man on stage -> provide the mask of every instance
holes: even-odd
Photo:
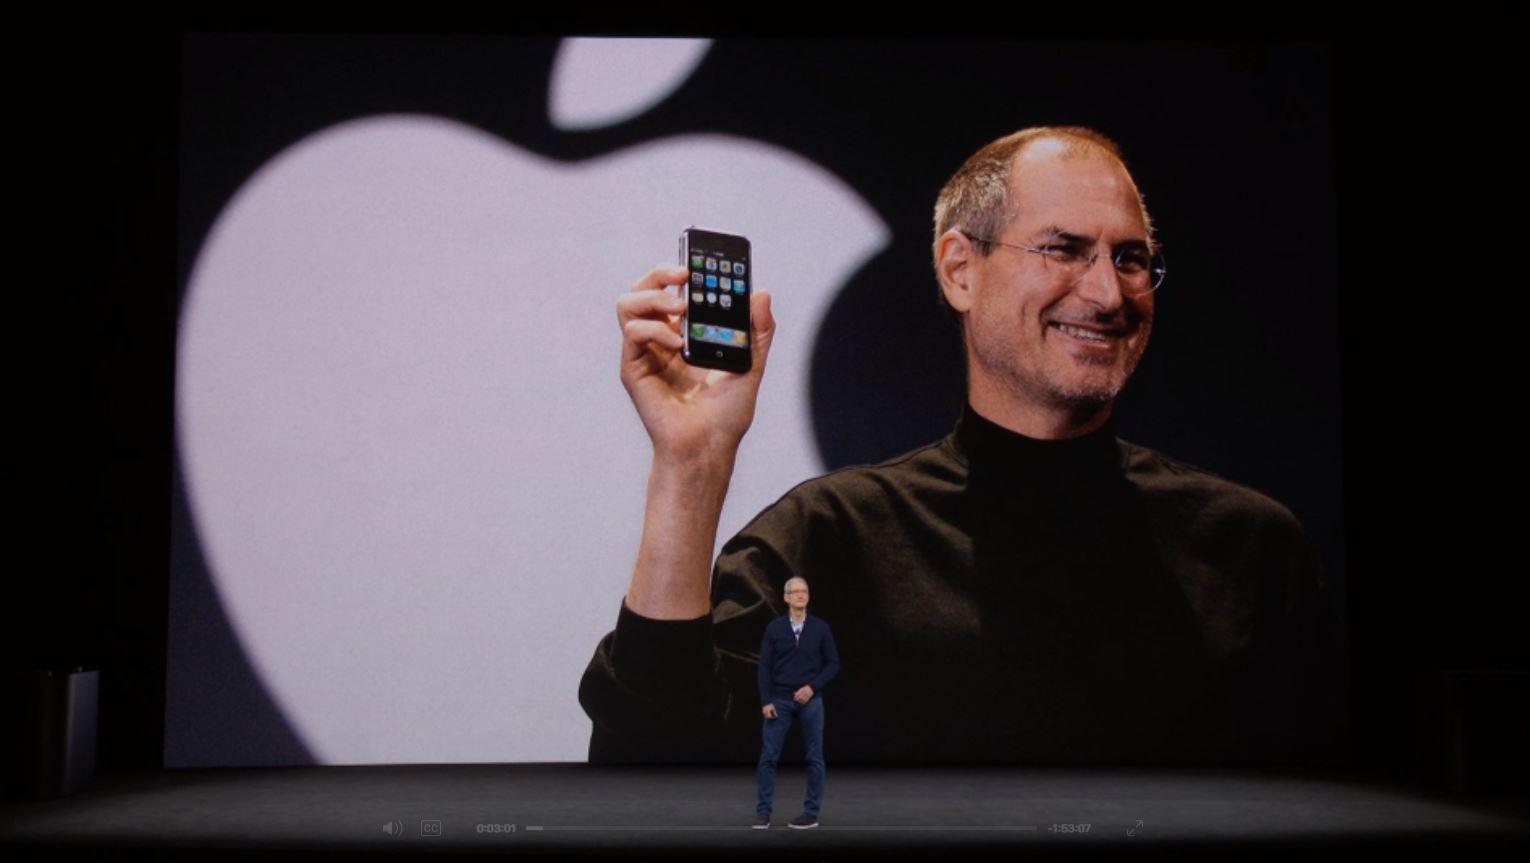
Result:
[[[776,770],[783,743],[794,720],[799,720],[808,767],[806,796],[802,813],[788,824],[797,829],[818,827],[826,771],[823,747],[824,711],[821,690],[839,671],[839,657],[829,625],[817,617],[809,618],[806,611],[810,596],[807,582],[799,576],[788,581],[783,595],[790,612],[772,622],[766,629],[760,648],[757,677],[763,718],[762,750],[758,766],[758,799],[755,829],[766,829],[770,825]]]

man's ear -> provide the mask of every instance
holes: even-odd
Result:
[[[977,251],[972,241],[958,229],[950,229],[940,237],[936,245],[936,270],[941,290],[948,304],[958,313],[964,314],[972,307],[973,295],[970,280],[976,265]]]

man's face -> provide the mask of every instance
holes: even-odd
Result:
[[[801,582],[794,582],[786,587],[785,598],[790,609],[795,613],[801,613],[806,609],[809,599],[809,594],[807,585]]]
[[[1153,294],[1134,294],[1116,273],[1111,255],[1123,244],[1146,243],[1147,235],[1134,185],[1121,163],[1105,154],[1060,155],[1055,141],[1038,141],[1026,149],[1016,161],[1010,177],[1010,195],[1017,214],[994,239],[1018,246],[1039,247],[1060,242],[1059,233],[1069,236],[1068,242],[1100,252],[1096,261],[1075,280],[1043,256],[1001,246],[973,261],[973,299],[966,320],[969,355],[976,369],[1001,388],[1026,401],[1050,406],[1109,402],[1119,394],[1146,349],[1153,317]]]

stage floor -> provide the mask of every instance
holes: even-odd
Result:
[[[126,849],[161,856],[214,848],[289,856],[294,850],[413,853],[612,851],[808,853],[1014,851],[1131,853],[1135,850],[1282,850],[1361,846],[1409,848],[1422,844],[1500,846],[1530,844],[1530,799],[1443,798],[1340,777],[1204,770],[1037,768],[830,768],[819,829],[789,830],[785,823],[799,813],[806,775],[800,765],[781,768],[771,829],[751,830],[755,804],[754,773],[744,768],[658,768],[547,764],[206,769],[104,775],[80,795],[50,801],[0,804],[0,841],[42,849]]]

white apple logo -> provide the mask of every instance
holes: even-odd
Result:
[[[846,279],[890,240],[876,213],[838,178],[792,153],[726,134],[672,137],[576,164],[549,161],[463,123],[418,114],[363,118],[319,131],[268,161],[231,199],[212,228],[191,273],[180,320],[176,393],[178,446],[195,527],[217,590],[243,648],[276,702],[320,763],[585,760],[590,726],[576,701],[576,685],[599,637],[612,626],[631,571],[641,527],[650,444],[617,378],[614,299],[653,264],[673,261],[679,229],[691,224],[745,234],[753,241],[758,286],[772,291],[780,329],[753,428],[743,444],[719,534],[719,544],[794,484],[822,471],[810,427],[808,365],[818,323]],[[553,86],[563,123],[576,125],[619,114],[598,81],[620,78],[628,105],[678,85],[707,48],[593,39],[572,43],[558,65],[579,86]],[[628,62],[646,52],[653,71],[645,94],[628,67],[602,65],[603,51]]]

